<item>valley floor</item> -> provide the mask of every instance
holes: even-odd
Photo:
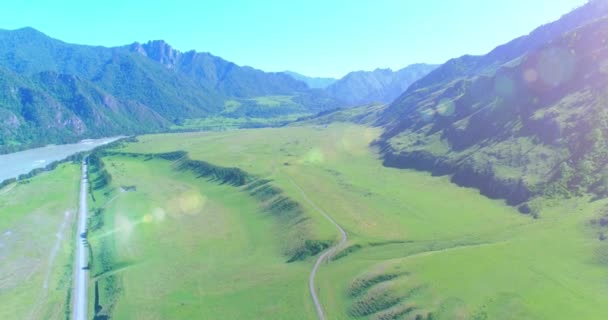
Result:
[[[588,222],[603,213],[605,201],[590,203],[584,199],[564,201],[544,201],[539,220],[524,216],[502,202],[485,198],[475,190],[457,187],[445,177],[432,177],[426,173],[382,167],[375,153],[367,146],[380,134],[376,129],[351,125],[332,125],[328,127],[298,127],[234,131],[222,133],[192,133],[177,135],[157,135],[140,137],[140,143],[128,145],[125,150],[131,152],[165,152],[185,149],[191,157],[230,167],[234,166],[268,179],[306,207],[318,238],[337,241],[338,234],[316,209],[309,206],[289,181],[294,180],[319,207],[328,212],[349,234],[349,254],[321,266],[317,282],[321,301],[329,319],[375,318],[380,319],[414,318],[418,315],[442,319],[467,318],[509,319],[572,318],[601,319],[608,315],[608,308],[601,305],[601,297],[608,292],[605,282],[608,270],[605,260],[606,245],[598,240],[598,232]],[[284,268],[310,268],[313,260],[309,259]],[[313,319],[310,302],[302,299],[299,304],[307,307],[309,317]],[[294,310],[289,316],[302,314]]]
[[[78,202],[79,166],[72,164],[63,164],[52,172],[42,174],[23,183],[9,185],[0,191],[0,319],[64,319],[69,315],[74,239],[76,235],[75,225]]]
[[[378,129],[348,124],[141,136],[138,142],[123,145],[102,157],[103,165],[91,168],[92,195],[89,239],[92,259],[89,307],[99,319],[110,315],[117,319],[205,318],[212,319],[317,319],[307,281],[319,250],[339,241],[339,233],[320,211],[328,213],[348,234],[348,244],[319,269],[316,280],[319,298],[328,319],[605,319],[608,315],[603,299],[608,293],[608,245],[597,237],[606,230],[599,221],[608,208],[607,202],[581,199],[539,201],[541,208],[538,220],[521,214],[501,201],[486,199],[475,190],[457,187],[446,177],[434,177],[422,172],[385,168],[369,145],[379,134]],[[148,155],[184,150],[189,158],[220,166],[218,173],[236,166],[254,178],[239,186],[181,168],[179,159],[165,159]],[[101,183],[104,169],[112,180]],[[0,291],[0,300],[5,301],[6,293],[11,288]],[[78,175],[75,171],[74,194],[76,198]]]

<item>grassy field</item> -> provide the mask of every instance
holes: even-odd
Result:
[[[68,311],[69,294],[72,276],[73,243],[76,236],[74,225],[77,212],[80,171],[78,165],[64,164],[53,171],[39,175],[22,183],[10,185],[0,190],[0,319],[65,319]]]
[[[216,116],[204,118],[188,119],[179,125],[175,125],[171,126],[171,130],[179,131],[180,130],[193,130],[216,131],[223,131],[244,128],[266,127],[279,126],[299,118],[308,114],[297,114],[293,114],[277,116],[268,118],[256,117],[237,118],[221,116]]]
[[[110,187],[96,190],[93,208],[103,208],[101,227],[92,227],[89,235],[93,256],[93,275],[98,284],[98,303],[90,306],[93,311],[97,307],[99,318],[109,314],[118,319],[155,319],[182,318],[239,319],[250,318],[267,319],[276,318],[309,319],[314,315],[309,305],[307,287],[308,265],[304,263],[286,263],[288,257],[283,254],[287,235],[292,234],[242,188],[198,178],[190,172],[176,171],[169,161],[155,159],[146,161],[126,156],[103,157],[105,167],[113,178]],[[121,192],[120,186],[136,186],[136,191]],[[95,287],[91,285],[91,296],[95,296]]]
[[[445,177],[433,177],[425,173],[385,168],[367,145],[380,134],[377,129],[336,123],[327,127],[315,126],[205,133],[142,136],[139,143],[127,145],[122,151],[147,153],[185,150],[194,158],[225,166],[236,166],[263,178],[270,179],[290,197],[304,204],[294,184],[300,186],[315,203],[329,213],[349,234],[351,249],[340,258],[321,267],[318,282],[322,302],[330,319],[546,319],[605,319],[608,315],[608,307],[601,305],[601,298],[608,293],[604,279],[608,276],[608,248],[599,238],[603,223],[592,224],[592,219],[599,219],[606,209],[606,201],[589,202],[585,198],[559,201],[539,201],[540,219],[522,215],[502,202],[487,199],[474,190],[455,186]],[[294,286],[289,288],[270,281],[264,295],[282,289],[283,305],[300,306],[280,308],[273,316],[279,318],[315,318],[304,283],[313,259],[282,266],[285,273],[294,275],[282,283]],[[226,305],[218,303],[213,310],[227,318],[238,318],[235,310],[248,310],[247,302],[260,297],[260,292],[235,288],[233,299],[226,299]],[[338,235],[317,212],[306,206],[314,234],[321,239],[334,239]],[[193,296],[216,294],[222,297],[231,295],[211,286]],[[225,225],[230,231],[262,224],[243,221],[240,226]],[[232,245],[227,242],[217,242],[218,250],[229,250]],[[226,209],[235,204],[234,198],[220,201]],[[273,264],[265,265],[266,258],[260,260],[260,269],[273,268]],[[258,311],[275,304],[265,304],[257,300]],[[236,268],[231,270],[233,277],[246,273]],[[246,275],[240,281],[247,282],[260,277]],[[260,313],[250,314],[249,318],[260,317]],[[267,238],[269,249],[273,240]],[[131,286],[143,286],[132,281]]]
[[[243,128],[254,128],[280,126],[296,120],[302,117],[310,116],[314,113],[306,108],[301,104],[293,101],[294,96],[262,96],[249,99],[229,100],[225,102],[225,109],[221,114],[205,118],[187,119],[172,126],[171,130],[181,131],[190,130],[221,131],[231,130]]]

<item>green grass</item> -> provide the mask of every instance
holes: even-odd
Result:
[[[258,105],[260,106],[273,107],[279,107],[285,105],[290,105],[294,104],[293,99],[292,101],[293,96],[264,96],[260,97],[256,97],[248,100],[253,101]]]
[[[358,107],[354,107],[334,110],[311,116],[305,117],[298,121],[289,125],[294,126],[327,125],[337,122],[347,122],[361,124],[370,125],[376,122],[380,113],[386,109],[386,105],[380,104],[373,104]]]
[[[41,174],[23,183],[10,185],[0,190],[0,319],[65,319],[68,308],[68,300],[72,276],[72,265],[75,234],[75,222],[77,211],[80,173],[77,165],[63,164],[53,171]]]
[[[309,319],[314,315],[307,301],[307,287],[308,263],[287,263],[284,246],[289,240],[284,236],[293,234],[242,188],[198,178],[189,171],[177,171],[170,161],[154,159],[146,161],[141,157],[111,156],[104,158],[105,166],[112,176],[112,188],[96,190],[96,207],[103,207],[103,227],[89,234],[94,259],[93,272],[99,281],[101,314],[110,314],[119,319],[177,318],[196,318],[202,315],[212,319],[275,318]],[[134,192],[119,192],[118,186],[133,185],[138,189]],[[106,269],[101,264],[104,256],[111,262]]]
[[[309,116],[314,113],[300,103],[295,102],[293,96],[262,96],[254,98],[231,100],[227,100],[224,104],[225,109],[220,114],[202,118],[196,118],[186,119],[182,122],[174,125],[170,127],[171,130],[180,131],[189,130],[221,131],[244,128],[254,128],[280,126],[296,120],[302,117]]]
[[[187,119],[182,123],[178,125],[173,125],[169,128],[174,131],[185,130],[223,131],[251,127],[269,127],[282,125],[289,122],[297,120],[298,118],[308,114],[302,113],[294,113],[296,114],[281,115],[270,117],[241,117],[213,116],[202,118]]]
[[[289,196],[304,203],[292,181],[299,185],[317,205],[329,213],[349,234],[350,245],[359,244],[362,248],[321,267],[318,282],[322,302],[330,319],[366,318],[369,314],[348,312],[357,304],[370,306],[369,318],[387,319],[432,314],[439,319],[569,319],[573,318],[600,319],[608,317],[608,309],[599,303],[608,290],[602,281],[608,276],[604,255],[606,245],[598,240],[598,231],[589,227],[589,220],[603,209],[604,201],[589,203],[585,198],[559,202],[539,200],[540,220],[523,215],[500,201],[487,199],[473,189],[461,188],[450,183],[448,177],[435,177],[416,171],[385,168],[367,145],[379,135],[378,129],[344,124],[334,124],[326,128],[310,126],[273,129],[245,130],[216,133],[191,133],[175,135],[153,135],[140,137],[140,142],[126,146],[126,152],[163,152],[186,149],[192,158],[226,166],[234,166],[271,180]],[[396,273],[404,275],[371,286],[361,296],[351,297],[348,289],[358,279],[376,275],[390,275]],[[318,213],[307,207],[306,211],[319,238],[331,238],[337,234]],[[295,311],[289,314],[311,314],[309,297],[303,292],[291,303],[306,306],[307,312]],[[306,265],[300,271],[307,273]]]

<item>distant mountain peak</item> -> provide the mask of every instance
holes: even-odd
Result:
[[[138,53],[144,56],[147,56],[147,53],[145,49],[142,44],[138,42],[133,42],[129,47],[129,49],[130,51]]]
[[[11,30],[6,30],[0,29],[0,31],[6,32],[7,34],[18,37],[19,38],[23,41],[24,40],[29,40],[34,39],[38,40],[43,39],[51,39],[51,38],[42,32],[32,27],[26,27],[21,28],[17,29]]]
[[[32,27],[27,26],[25,27],[19,28],[14,30],[15,32],[26,33],[43,33]]]
[[[182,54],[181,52],[175,49],[164,40],[153,40],[142,44],[138,42],[135,42],[128,47],[133,52],[141,54],[155,61],[160,63],[168,68],[174,68]]]
[[[412,83],[425,76],[438,66],[435,65],[417,63],[395,71],[390,68],[377,68],[372,71],[355,71],[348,74],[327,88],[329,95],[351,105],[362,105],[379,102],[382,103],[388,103],[392,101],[407,89]]]

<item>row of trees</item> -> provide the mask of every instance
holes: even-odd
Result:
[[[227,184],[235,186],[243,186],[250,180],[250,176],[244,171],[238,168],[222,167],[214,165],[204,161],[186,159],[186,160],[181,161],[178,167],[181,170],[189,170],[194,172],[200,176],[198,177],[205,177],[210,179],[210,180],[219,182],[223,184]]]

